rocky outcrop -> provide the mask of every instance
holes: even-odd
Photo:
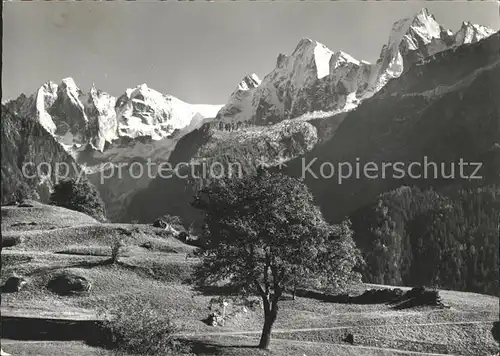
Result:
[[[238,176],[254,173],[258,166],[268,166],[277,165],[310,151],[318,142],[318,132],[315,126],[306,121],[287,120],[269,127],[250,127],[244,130],[225,132],[212,129],[207,125],[183,137],[172,154],[170,161],[174,170],[172,174],[164,177],[156,177],[147,188],[139,191],[134,195],[128,208],[126,220],[136,220],[146,223],[151,223],[155,217],[174,211],[185,221],[195,221],[200,222],[200,213],[190,205],[190,201],[198,189],[218,177],[231,175]],[[163,204],[166,200],[170,204]]]

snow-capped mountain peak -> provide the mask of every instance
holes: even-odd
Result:
[[[428,44],[435,38],[440,38],[442,30],[442,27],[436,21],[433,15],[425,8],[417,14],[413,19],[408,30],[413,32],[420,37],[424,44]],[[412,44],[414,47],[411,49],[418,49],[418,44],[414,42]],[[407,33],[404,37],[409,39],[409,34]]]
[[[67,77],[61,80],[61,86],[63,86],[67,88],[68,90],[73,91],[78,91],[80,90],[72,77]]]
[[[395,22],[390,32],[387,44],[383,46],[379,58],[375,64],[356,59],[342,51],[333,52],[322,44],[309,38],[301,38],[291,55],[278,54],[275,69],[267,75],[257,87],[250,87],[243,81],[230,96],[228,102],[217,115],[218,120],[232,122],[244,121],[254,124],[263,125],[300,116],[314,111],[339,112],[353,109],[362,100],[371,96],[379,90],[391,79],[399,76],[414,63],[438,52],[467,43],[472,43],[490,35],[494,32],[486,27],[465,22],[456,33],[441,26],[426,7],[413,15]]]
[[[315,69],[317,79],[320,79],[330,74],[330,60],[334,53],[324,45],[316,41],[314,41],[308,38],[302,38],[290,56],[281,57],[280,61],[285,62],[288,67],[287,69],[296,71],[297,76],[299,76],[308,69]],[[313,62],[314,64],[313,68],[310,67]]]
[[[457,45],[461,45],[465,43],[471,43],[476,42],[481,39],[492,35],[495,31],[486,27],[481,25],[473,24],[467,21],[463,21],[461,27],[455,34],[454,40]]]
[[[296,54],[298,52],[307,48],[315,47],[316,43],[317,42],[312,40],[312,39],[304,37],[300,39],[295,49],[292,53],[292,56]]]
[[[221,109],[217,116],[218,121],[248,121],[259,124],[268,124],[281,119],[293,118],[317,107],[331,107],[330,103],[324,103],[325,98],[321,94],[325,86],[332,85],[345,85],[356,92],[359,79],[364,76],[362,67],[367,66],[343,51],[333,52],[323,44],[308,38],[302,38],[290,55],[281,54],[278,56],[276,68],[266,76],[258,86],[244,92],[236,91],[231,94],[228,104]],[[343,82],[342,78],[349,73],[353,78],[348,82]]]
[[[144,83],[139,85],[134,88],[128,88],[125,90],[125,94],[127,98],[131,99],[139,95],[145,95],[149,97],[149,96],[158,97],[162,96],[162,94],[154,90],[149,88],[146,83]]]
[[[374,69],[375,74],[369,83],[367,92],[362,98],[366,98],[372,95],[385,85],[389,79],[397,77],[406,69],[415,63],[425,58],[441,51],[467,43],[472,43],[488,36],[495,32],[485,27],[478,25],[473,25],[466,21],[456,33],[441,26],[426,7],[413,16],[397,21],[393,25],[387,44],[383,46],[380,56]]]
[[[405,18],[395,22],[390,34],[387,46],[388,50],[387,51],[394,57],[398,56],[396,52],[402,51],[404,52],[416,50],[423,45],[429,44],[435,39],[439,39],[444,29],[436,21],[433,15],[429,13],[428,8],[424,8],[412,17]]]
[[[176,130],[182,129],[189,126],[193,118],[197,114],[215,116],[216,111],[220,110],[220,106],[214,105],[193,105],[186,103],[175,97],[170,95],[165,95],[155,90],[148,87],[147,84],[142,84],[134,88],[127,89],[124,94],[117,100],[116,109],[119,135],[134,138],[142,136],[147,136],[154,140],[158,140],[169,136]]]
[[[132,139],[144,136],[154,140],[158,140],[172,134],[175,130],[190,127],[191,121],[195,115],[214,118],[221,105],[192,105],[184,102],[170,95],[165,95],[143,84],[125,90],[125,94],[118,99],[111,95],[98,89],[94,82],[88,93],[84,93],[77,85],[72,77],[66,77],[58,85],[50,81],[45,83],[30,97],[20,96],[16,101],[16,107],[24,114],[34,115],[46,130],[54,136],[58,142],[74,155],[76,151],[89,145],[94,149],[103,152],[106,146],[123,135]]]
[[[80,99],[84,94],[76,84],[73,78],[69,77],[63,79],[58,87],[58,99],[69,100],[77,109],[82,119],[86,122],[88,121],[85,111],[84,105]]]

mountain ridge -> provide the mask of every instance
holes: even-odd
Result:
[[[377,61],[373,64],[363,60],[359,60],[342,51],[332,51],[322,44],[309,38],[304,38],[300,40],[291,55],[279,54],[276,63],[276,68],[265,76],[258,86],[249,88],[244,98],[230,96],[227,103],[218,113],[216,119],[226,123],[246,121],[255,125],[268,125],[284,119],[291,119],[309,112],[316,111],[320,108],[335,113],[352,110],[363,100],[372,96],[392,78],[397,77],[407,68],[419,60],[443,50],[479,40],[492,34],[494,31],[483,26],[464,21],[456,33],[441,26],[426,7],[413,16],[396,21],[391,30],[387,44],[383,46]]]
[[[144,137],[149,137],[153,140],[159,140],[172,134],[175,130],[179,130],[189,126],[193,118],[198,114],[206,118],[214,117],[219,105],[189,104],[171,95],[166,95],[150,88],[145,83],[133,88],[128,88],[122,96],[115,97],[99,89],[93,84],[89,92],[83,92],[71,77],[62,79],[59,85],[51,81],[46,82],[33,94],[29,96],[22,94],[10,103],[16,103],[19,115],[34,117],[71,152],[74,147],[79,148],[88,144],[97,151],[103,152],[106,145],[121,137],[126,136],[133,138]],[[138,126],[129,125],[129,121]]]

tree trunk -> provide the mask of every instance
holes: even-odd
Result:
[[[270,342],[271,338],[271,333],[273,321],[266,319],[264,323],[264,325],[261,337],[259,344],[259,348],[262,349],[267,350],[269,347]]]
[[[292,295],[292,300],[296,300],[296,296],[297,286],[294,284]]]
[[[266,316],[260,341],[259,344],[259,348],[267,350],[269,347],[270,342],[271,338],[271,331],[274,323],[276,319],[276,317],[275,313],[271,312],[271,315]]]
[[[276,321],[278,308],[277,301],[278,300],[274,299],[271,306],[268,300],[264,300],[264,307],[265,319],[260,341],[258,347],[261,349],[268,350],[271,338],[271,333],[274,322]]]

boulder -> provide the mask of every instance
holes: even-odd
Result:
[[[49,281],[47,285],[48,289],[57,294],[64,295],[72,294],[76,293],[89,292],[91,289],[91,283],[84,277],[75,274],[69,273],[64,273],[54,277]]]
[[[15,276],[11,277],[7,280],[2,288],[2,291],[5,292],[9,293],[18,292],[23,288],[23,286],[27,284],[27,282],[25,278],[19,277]]]
[[[426,291],[425,287],[419,286],[421,287],[415,287],[410,290],[406,292],[406,297],[410,298],[419,297],[423,295]]]

